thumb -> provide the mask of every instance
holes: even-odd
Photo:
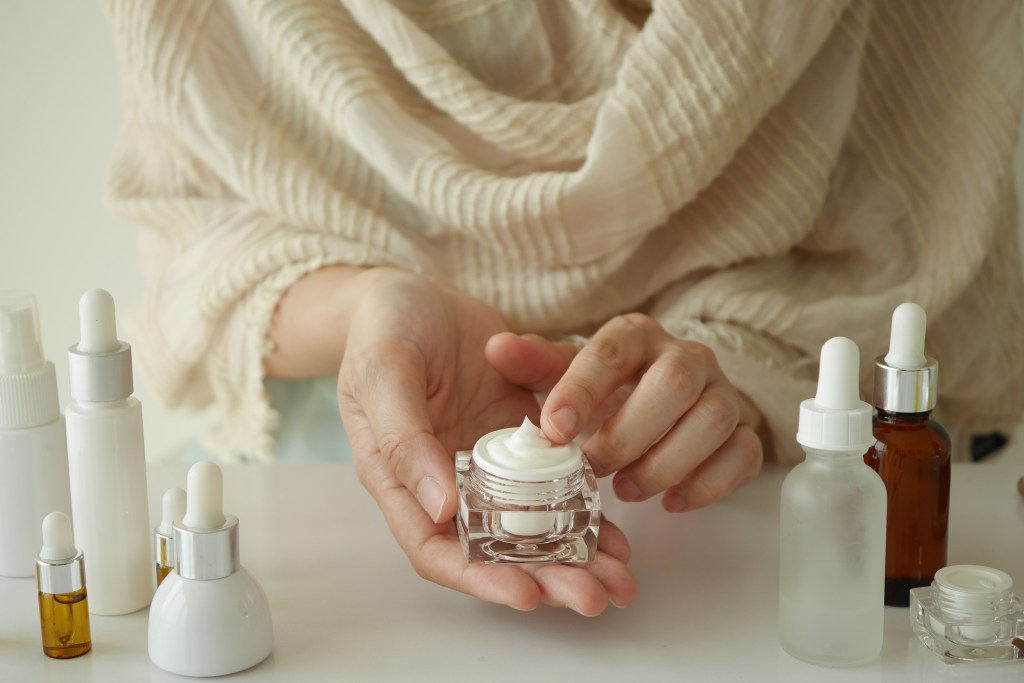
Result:
[[[556,342],[534,334],[517,335],[508,331],[491,336],[485,347],[485,357],[492,367],[507,381],[536,393],[547,393],[558,381],[568,368],[580,347],[567,342]]]
[[[415,345],[396,341],[377,345],[372,351],[346,355],[342,365],[339,383],[339,401],[347,429],[351,426],[364,437],[352,442],[360,471],[367,471],[383,464],[406,489],[413,493],[428,516],[436,523],[454,516],[457,501],[453,459],[435,435],[426,405],[426,369],[424,357]],[[367,486],[378,503],[386,491]],[[382,463],[366,462],[375,458],[382,459]]]

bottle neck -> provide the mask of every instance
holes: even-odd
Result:
[[[838,466],[846,466],[863,464],[863,457],[866,450],[858,450],[836,451],[811,448],[804,446],[804,450],[807,456],[807,461]]]
[[[926,411],[915,413],[904,413],[892,411],[886,411],[879,408],[877,411],[877,417],[879,421],[888,424],[916,424],[925,425],[930,421],[931,411]]]

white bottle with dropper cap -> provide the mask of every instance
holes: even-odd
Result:
[[[822,348],[817,395],[801,404],[797,439],[808,456],[787,475],[781,491],[780,540],[779,634],[782,647],[793,656],[817,665],[852,666],[867,663],[879,656],[882,643],[884,608],[883,602],[886,519],[886,490],[879,476],[864,463],[863,456],[872,442],[872,408],[858,398],[859,350],[853,341],[839,336],[828,341]]]
[[[74,535],[84,554],[90,585],[90,612],[102,615],[126,614],[143,608],[151,602],[155,582],[149,514],[141,405],[134,396],[130,345],[117,340],[113,298],[105,290],[95,289],[85,292],[80,301],[81,341],[69,349],[70,392],[72,399],[66,410]]]
[[[64,417],[60,415],[55,367],[44,358],[36,302],[33,295],[23,291],[0,292],[0,575],[10,577],[29,577],[35,574],[35,555],[42,542],[40,522],[50,511],[71,512]]]
[[[188,472],[185,516],[173,523],[177,567],[161,583],[150,610],[148,629],[148,648],[150,659],[156,666],[175,674],[200,677],[224,675],[247,669],[261,662],[271,653],[273,642],[272,620],[266,596],[254,577],[240,564],[237,517],[223,514],[223,474],[216,464],[204,461],[194,464]]]

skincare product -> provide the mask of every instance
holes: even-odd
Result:
[[[955,565],[938,570],[930,586],[910,590],[910,617],[912,629],[926,647],[949,663],[1021,659],[1024,655],[1018,644],[1024,636],[1024,614],[1020,600],[1014,595],[1012,578],[1003,571],[976,565]]]
[[[273,633],[270,611],[265,594],[250,573],[239,564],[238,518],[222,513],[222,471],[211,462],[198,462],[188,472],[185,516],[173,523],[177,567],[161,583],[150,608],[148,639],[150,660],[159,667],[174,674],[200,677],[225,675],[252,667],[265,659],[272,651]]]
[[[873,422],[875,443],[865,457],[866,463],[878,472],[886,487],[888,499],[886,549],[885,605],[908,606],[910,588],[930,585],[936,571],[946,565],[951,465],[950,440],[942,426],[929,418],[936,404],[938,364],[924,354],[926,322],[926,312],[916,303],[903,303],[893,313],[889,352],[875,361],[874,406],[878,410]]]
[[[793,656],[813,664],[831,666],[852,666],[867,663],[879,656],[882,643],[886,496],[881,478],[863,463],[863,455],[872,442],[870,406],[859,400],[858,380],[859,352],[855,342],[838,336],[822,346],[817,395],[801,404],[797,439],[808,456],[787,475],[781,491],[780,543],[779,630],[782,647]]]
[[[72,401],[66,408],[69,471],[75,536],[85,555],[90,584],[90,608],[94,614],[117,615],[137,611],[150,603],[154,588],[153,561],[151,545],[141,406],[132,395],[133,382],[130,346],[117,339],[113,300],[107,291],[95,289],[85,293],[80,302],[81,341],[69,349],[70,390]]]
[[[158,587],[176,565],[176,557],[173,533],[173,523],[185,514],[186,502],[186,496],[185,491],[176,487],[167,490],[164,494],[162,500],[162,519],[158,527],[154,530],[156,563],[156,582]]]
[[[87,653],[91,648],[91,639],[83,553],[75,547],[70,520],[62,512],[51,512],[42,522],[42,546],[36,560],[36,569],[43,651],[47,656],[60,659],[72,658]]]
[[[19,291],[0,292],[0,575],[10,577],[31,577],[34,573],[33,559],[42,542],[39,523],[48,512],[56,511],[71,515],[65,428],[65,422],[59,411],[55,366],[44,358],[36,301],[31,293]]]
[[[471,452],[464,451],[456,453],[456,477],[460,500],[457,526],[464,552],[471,563],[586,563],[595,559],[600,521],[600,499],[593,471],[575,442],[555,446],[526,418],[521,427],[495,431],[479,439]]]

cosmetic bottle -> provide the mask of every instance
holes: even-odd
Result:
[[[886,487],[888,500],[887,518],[885,605],[908,606],[910,589],[929,585],[936,571],[946,565],[951,465],[951,449],[948,435],[939,423],[930,419],[937,397],[938,364],[924,354],[926,322],[926,312],[916,303],[903,303],[893,313],[889,352],[875,361],[874,403],[877,412],[873,422],[874,444],[865,457],[866,463],[878,472]]]
[[[808,456],[785,477],[781,493],[780,544],[779,630],[782,647],[793,656],[813,664],[829,666],[852,666],[868,663],[879,655],[882,646],[886,492],[878,475],[863,463],[863,455],[872,442],[870,406],[859,400],[858,380],[859,352],[855,342],[838,336],[823,345],[816,396],[801,403],[797,439]]]
[[[91,639],[83,553],[74,546],[70,519],[61,512],[52,512],[45,517],[42,523],[42,546],[36,560],[36,569],[43,651],[47,656],[60,659],[72,658],[87,653],[91,648]]]
[[[55,510],[71,515],[64,417],[60,414],[55,367],[44,358],[36,301],[31,293],[20,291],[0,292],[0,577],[31,577],[35,571],[33,559],[42,542],[39,522],[48,513]]]
[[[95,615],[118,615],[136,611],[148,605],[153,595],[154,583],[141,407],[139,401],[131,396],[133,389],[131,353],[129,345],[117,339],[113,300],[107,291],[96,289],[85,292],[80,302],[81,341],[69,349],[69,365],[71,402],[66,409],[70,482],[75,536],[86,557],[86,567],[90,580],[90,609]]]
[[[273,628],[266,596],[252,575],[240,565],[237,518],[222,512],[222,471],[211,462],[198,462],[188,472],[185,516],[173,523],[177,567],[164,579],[156,593],[149,614],[148,646],[150,659],[156,666],[175,674],[198,677],[225,675],[252,667],[265,659],[273,648]]]
[[[939,569],[929,587],[918,587],[910,590],[910,617],[912,629],[926,647],[950,663],[1024,659],[1024,613],[1020,599],[1014,595],[1012,578],[1003,571],[976,565],[957,565]]]
[[[156,582],[158,587],[176,565],[176,556],[173,532],[173,522],[180,519],[185,513],[186,503],[186,496],[185,491],[176,487],[167,490],[164,494],[162,500],[162,520],[154,532],[156,564]]]
[[[595,559],[600,521],[600,499],[593,471],[577,444],[554,445],[526,418],[521,427],[495,431],[480,438],[471,451],[456,452],[456,476],[460,502],[457,526],[462,546],[468,560],[477,563],[586,563]]]

